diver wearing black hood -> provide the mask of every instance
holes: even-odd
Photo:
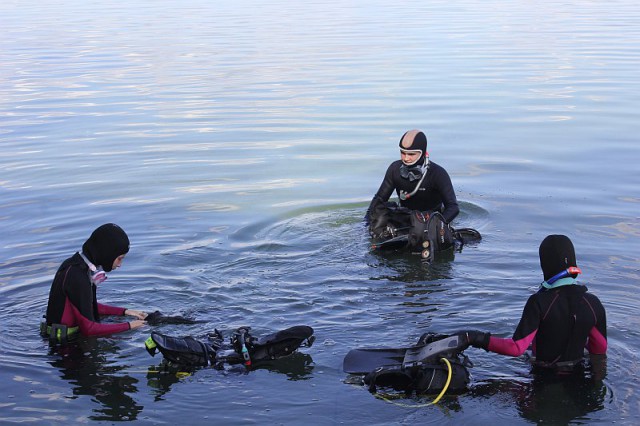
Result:
[[[387,202],[395,190],[399,198],[401,206],[409,209],[430,213],[436,211],[441,212],[445,221],[449,223],[459,214],[459,208],[451,180],[445,169],[430,160],[427,150],[427,139],[424,133],[418,130],[410,130],[403,135],[399,143],[401,159],[393,162],[388,168],[382,183],[369,206],[369,212],[373,211],[374,204]]]
[[[122,332],[142,326],[147,314],[143,312],[97,303],[96,286],[107,279],[106,274],[119,267],[129,250],[129,240],[127,234],[116,224],[110,223],[98,227],[83,245],[82,252],[77,252],[62,263],[55,276],[50,290],[45,323],[42,327],[42,333],[53,337],[61,338],[68,337],[78,332],[85,336],[96,336]],[[100,315],[132,316],[138,319],[130,322],[104,324],[100,323]]]
[[[530,296],[524,308],[521,319],[512,338],[498,338],[479,331],[465,331],[460,333],[467,341],[469,345],[504,355],[519,356],[531,345],[535,365],[545,367],[570,367],[583,359],[585,347],[590,354],[605,354],[607,350],[606,315],[604,307],[596,296],[588,292],[587,287],[577,284],[576,277],[581,272],[577,265],[574,247],[570,239],[563,235],[549,235],[541,243],[539,249],[540,263],[544,278],[539,291]]]

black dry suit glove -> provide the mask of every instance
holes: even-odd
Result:
[[[460,341],[459,346],[463,346],[465,347],[471,346],[488,350],[489,341],[491,334],[486,332],[483,332],[475,330],[466,330],[455,333],[459,338]]]

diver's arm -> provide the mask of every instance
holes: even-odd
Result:
[[[146,318],[148,314],[142,311],[112,306],[100,303],[98,303],[98,311],[100,315],[105,315],[128,316],[132,316],[142,320]]]
[[[606,337],[594,326],[591,330],[589,334],[587,343],[586,347],[590,354],[602,354],[606,353],[608,345]]]
[[[395,186],[393,176],[393,172],[396,162],[393,162],[388,168],[386,172],[383,180],[379,188],[374,197],[374,199],[378,199],[383,202],[387,202],[390,198],[393,193]]]
[[[595,325],[591,328],[586,345],[587,350],[592,354],[605,354],[608,348],[607,337],[606,316],[606,312],[599,299],[595,296],[593,294],[587,293],[584,300],[587,302],[595,316]]]
[[[75,321],[79,328],[80,332],[83,336],[99,336],[117,333],[127,331],[131,328],[130,324],[126,322],[120,323],[105,324],[89,320],[71,303],[69,303],[71,311],[74,317]]]
[[[491,336],[487,349],[489,351],[508,356],[519,356],[523,354],[532,343],[536,335],[542,317],[539,306],[534,295],[531,295],[527,301],[523,310],[520,321],[512,338],[500,338]]]
[[[126,311],[126,308],[112,306],[100,303],[97,303],[98,311],[99,315],[105,315],[124,316]]]
[[[94,296],[92,285],[87,275],[86,271],[76,266],[72,266],[67,274],[63,283],[63,287],[66,298],[81,316],[91,321],[96,321],[99,319],[94,317],[95,313],[93,308]],[[65,311],[68,309],[65,306]]]
[[[378,190],[371,201],[366,213],[365,220],[368,224],[369,218],[373,208],[376,203],[386,203],[390,198],[395,188],[395,184],[393,182],[393,171],[394,162],[388,168],[386,172],[383,180]]]
[[[516,357],[522,355],[530,345],[535,337],[537,330],[535,330],[529,335],[517,340],[510,338],[500,338],[493,336],[490,337],[487,350],[499,354]]]
[[[454,189],[450,177],[444,168],[440,168],[440,173],[438,173],[437,186],[439,192],[443,203],[444,208],[442,212],[442,216],[447,223],[450,223],[459,213],[459,207]]]

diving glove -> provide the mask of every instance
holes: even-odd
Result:
[[[466,344],[465,348],[471,346],[483,349],[488,351],[488,347],[491,334],[486,332],[483,332],[475,330],[467,330],[465,331],[461,331],[455,334],[459,337],[461,347]]]

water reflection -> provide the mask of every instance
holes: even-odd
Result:
[[[139,381],[124,372],[127,366],[121,365],[117,366],[112,364],[109,360],[113,355],[118,353],[120,349],[114,342],[106,339],[98,339],[82,338],[64,345],[54,345],[50,346],[49,354],[52,359],[49,363],[61,372],[61,379],[67,380],[72,387],[74,396],[90,395],[93,401],[98,403],[99,407],[93,409],[93,415],[88,417],[93,420],[104,421],[136,420],[144,407],[137,403],[130,395],[138,392],[136,385]]]
[[[389,269],[393,272],[386,271],[383,274],[370,278],[376,280],[384,280],[408,283],[413,283],[423,281],[434,281],[452,278],[452,263],[455,259],[455,254],[454,250],[448,250],[436,253],[435,261],[431,263],[423,261],[419,255],[408,254],[407,248],[402,250],[385,252],[375,251],[371,253],[377,262],[368,264],[373,267]]]
[[[557,374],[552,372],[538,371],[532,371],[531,381],[526,382],[504,379],[489,380],[485,383],[473,386],[470,392],[471,396],[482,398],[490,398],[497,396],[515,403],[519,414],[524,419],[541,424],[566,424],[577,419],[589,421],[589,414],[604,409],[607,395],[607,387],[604,380],[606,376],[606,356],[592,356],[589,363],[570,374]]]
[[[235,374],[240,375],[249,374],[253,371],[258,370],[267,370],[274,373],[287,375],[288,379],[293,381],[310,379],[314,367],[313,358],[308,354],[299,352],[295,352],[288,356],[275,360],[262,362],[254,366],[249,370],[242,365],[226,365],[220,373],[223,374]],[[164,399],[165,395],[170,391],[172,386],[187,377],[194,375],[203,368],[191,367],[179,367],[163,361],[159,364],[148,368],[146,379],[149,388],[154,389],[154,400],[157,401]]]

